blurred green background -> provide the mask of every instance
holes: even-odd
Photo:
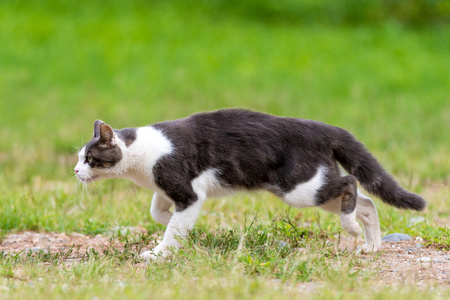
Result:
[[[116,128],[141,126],[168,119],[184,117],[195,112],[230,107],[244,107],[280,115],[320,120],[350,130],[369,147],[386,167],[396,175],[421,181],[447,181],[450,168],[449,158],[450,106],[450,1],[428,0],[394,1],[264,0],[123,1],[1,1],[0,7],[0,166],[7,174],[16,176],[14,183],[26,181],[38,174],[52,178],[70,177],[77,147],[90,139],[94,119],[102,119]]]
[[[28,1],[0,0],[0,243],[7,233],[26,231],[78,233],[121,237],[123,226],[146,228],[150,237],[161,235],[166,226],[155,223],[149,212],[152,193],[126,180],[116,179],[100,181],[86,187],[75,181],[73,168],[77,160],[76,149],[91,139],[93,122],[100,118],[116,128],[143,126],[168,119],[181,118],[196,112],[229,107],[243,107],[279,115],[318,120],[348,129],[364,143],[404,187],[421,194],[430,204],[425,212],[402,211],[376,201],[382,234],[404,232],[448,251],[450,243],[450,155],[450,0],[221,0],[162,1],[126,0],[42,0]],[[380,281],[384,269],[371,267],[384,259],[382,254],[361,259],[350,252],[328,252],[347,235],[342,230],[338,216],[315,209],[290,209],[270,193],[246,193],[206,202],[196,226],[197,241],[185,248],[172,263],[138,266],[119,251],[110,258],[93,258],[94,250],[87,260],[75,264],[45,252],[8,255],[0,251],[0,298],[103,299],[193,298],[198,299],[227,298],[283,299],[301,296],[325,299],[310,288],[301,290],[299,283],[306,281],[330,298],[360,299],[445,298],[446,285],[433,281],[408,281],[397,272],[400,284]],[[431,266],[420,260],[421,270],[445,262],[430,261]],[[298,241],[306,244],[309,254],[296,247]],[[141,243],[152,248],[152,242],[141,236]],[[230,233],[240,247],[230,247]],[[279,238],[295,244],[280,247]],[[286,235],[281,237],[276,228],[285,228]],[[416,255],[429,255],[426,247]],[[293,222],[285,223],[282,216],[288,216]],[[272,242],[259,238],[271,236]]]

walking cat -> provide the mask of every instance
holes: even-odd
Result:
[[[100,120],[95,121],[93,137],[78,153],[79,160],[74,170],[78,179],[85,184],[103,178],[121,177],[130,179],[141,186],[155,191],[150,211],[156,221],[167,226],[162,242],[152,251],[145,251],[141,256],[146,260],[168,257],[180,244],[178,239],[185,237],[193,227],[203,204],[207,198],[228,195],[237,191],[261,189],[269,191],[291,206],[299,208],[316,206],[340,215],[342,227],[353,236],[361,235],[361,228],[356,219],[362,221],[365,237],[365,244],[361,250],[368,252],[380,250],[381,245],[380,226],[374,202],[357,188],[357,180],[367,190],[388,204],[403,209],[423,210],[427,202],[421,197],[402,189],[358,140],[345,130],[316,121],[282,117],[242,109],[226,109],[212,112],[198,113],[183,119],[159,123],[145,127],[115,130]],[[339,164],[350,174],[342,175]],[[169,209],[174,206],[173,214]]]

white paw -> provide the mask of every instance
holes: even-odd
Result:
[[[379,251],[381,248],[381,247],[373,245],[374,244],[365,244],[362,246],[358,246],[356,252],[359,253],[371,253]]]
[[[160,261],[165,259],[171,255],[172,255],[172,252],[170,250],[164,249],[164,247],[157,246],[156,248],[152,250],[146,251],[140,254],[141,259],[145,261]]]
[[[146,251],[140,254],[140,258],[145,261],[155,261],[157,260],[159,256],[154,254],[153,251]]]

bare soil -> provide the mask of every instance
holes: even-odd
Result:
[[[428,245],[420,238],[414,238],[406,241],[392,243],[384,242],[382,246],[382,251],[376,254],[361,254],[361,260],[372,261],[371,268],[377,272],[380,282],[390,285],[401,285],[407,283],[426,286],[433,285],[444,285],[450,287],[450,252],[436,245]],[[26,231],[7,235],[0,243],[0,252],[10,253],[48,251],[56,253],[69,249],[74,249],[65,262],[69,265],[83,258],[91,248],[100,253],[106,248],[112,246],[119,250],[124,248],[124,242],[102,235],[91,236],[77,233],[42,233]],[[345,238],[339,246],[341,248],[355,249],[356,245],[352,238]],[[133,229],[137,233],[144,233],[146,229]],[[362,244],[362,239],[355,242]]]
[[[376,271],[378,279],[385,285],[402,285],[408,283],[413,283],[418,286],[433,285],[444,285],[450,287],[450,251],[441,246],[426,243],[422,238],[418,237],[414,238],[406,241],[396,242],[383,242],[381,251],[377,253],[367,254],[361,254],[361,259],[372,261],[371,269]],[[341,249],[347,247],[354,250],[356,246],[353,238],[346,238],[340,247]],[[362,245],[364,240],[358,239],[357,244]]]

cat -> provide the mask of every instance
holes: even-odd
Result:
[[[372,200],[357,188],[357,181],[368,191],[390,205],[403,209],[423,210],[427,202],[418,195],[409,192],[400,187],[360,142],[346,130],[316,121],[282,117],[241,109],[223,109],[216,111],[195,114],[183,119],[158,123],[145,127],[116,130],[100,120],[95,121],[93,137],[78,153],[79,160],[74,170],[79,182],[88,183],[98,179],[118,177],[131,179],[138,185],[154,191],[150,212],[155,221],[167,226],[162,242],[152,250],[140,254],[144,260],[164,259],[171,255],[180,245],[179,238],[184,238],[194,226],[202,206],[207,198],[229,195],[237,191],[262,189],[271,192],[289,205],[298,208],[318,206],[323,209],[340,215],[342,227],[352,236],[359,236],[362,231],[357,219],[362,222],[365,237],[364,252],[378,251],[381,247],[380,227],[376,208]],[[343,174],[343,167],[349,175]]]

